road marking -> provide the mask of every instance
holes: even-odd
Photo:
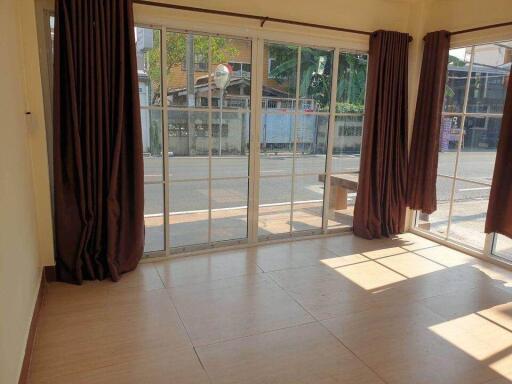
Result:
[[[469,188],[459,189],[458,191],[462,192],[463,191],[473,191],[484,190],[488,190],[492,187],[477,187],[473,188]]]
[[[171,212],[169,216],[186,214],[203,213],[207,213],[209,211],[206,209],[204,210],[193,210],[189,211]],[[237,207],[232,207],[224,208],[212,209],[212,212],[225,211],[232,210],[247,209],[247,206],[239,206]],[[260,207],[269,207],[276,206],[291,205],[291,202],[284,202],[280,203],[261,204]],[[317,203],[322,202],[322,200],[309,200],[305,201],[296,201],[294,204]],[[163,216],[163,213],[159,213],[155,214],[145,214],[144,217],[147,218],[155,217],[159,217]]]

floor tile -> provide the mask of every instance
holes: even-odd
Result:
[[[476,312],[485,310],[501,304],[512,302],[512,295],[502,290],[487,282],[479,282],[473,289],[464,291],[459,291],[449,294],[430,298],[423,301],[424,305],[442,316],[446,319],[452,319],[467,315]]]
[[[481,362],[435,332],[435,326],[444,322],[443,318],[422,306],[414,304],[406,306],[381,307],[354,314],[327,320],[322,323],[352,351],[387,382],[400,384],[413,383],[480,383],[497,377],[497,373]],[[463,335],[459,334],[459,340],[482,347],[482,342],[468,334]]]
[[[194,284],[232,277],[253,274],[261,272],[250,249],[239,250],[215,252],[208,254],[183,257],[180,257],[155,263],[155,266],[166,287],[171,287],[188,284]]]
[[[32,374],[30,378],[30,384],[108,384],[112,383],[121,384],[138,384],[142,383],[161,384],[175,383],[184,384],[207,384],[209,380],[192,348],[178,349],[165,345],[155,347],[138,349],[133,355],[123,355],[123,359],[117,359],[115,363],[96,367],[89,367],[86,363],[76,364],[80,370],[69,374],[54,376],[46,376],[36,373]]]
[[[423,275],[428,274],[442,270],[447,268],[441,265],[413,253],[404,253],[400,254],[379,259],[378,262],[379,263],[400,274],[408,278],[414,278]]]
[[[381,265],[374,261],[369,261],[367,262],[336,268],[336,271],[341,275],[355,284],[369,292],[375,290],[383,289],[390,285],[392,285],[407,279],[406,277]]]
[[[290,269],[268,273],[275,282],[283,288],[310,313],[317,319],[325,319],[342,314],[350,313],[360,311],[372,307],[374,304],[371,293],[346,278],[335,269],[324,266],[319,267],[309,267]]]
[[[52,377],[70,374],[86,369],[90,370],[113,364],[118,364],[135,356],[138,350],[149,350],[166,345],[176,349],[191,348],[190,342],[166,290],[145,291],[138,289],[126,289],[116,292],[109,305],[103,305],[84,311],[56,314],[48,313],[43,306],[40,316],[31,366],[31,370],[36,377]]]
[[[213,383],[231,384],[240,383],[276,383],[285,384],[306,383],[310,384],[323,383],[360,383],[371,384],[383,383],[373,372],[366,367],[333,337],[327,330],[317,323],[275,331],[199,348],[197,350]]]
[[[322,241],[307,241],[306,240],[289,242],[265,245],[253,249],[259,267],[266,272],[285,269],[316,265],[321,265],[323,260],[331,259],[337,256],[325,248]]]
[[[250,275],[241,277],[219,280],[203,284],[175,287],[168,290],[194,345],[203,345],[254,334],[310,322],[315,320],[282,289],[269,279],[261,275]]]

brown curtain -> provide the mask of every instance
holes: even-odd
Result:
[[[134,269],[142,256],[144,240],[143,205],[143,164],[132,3],[128,0],[56,0],[56,14],[54,56],[54,171],[56,266],[58,280],[80,284],[83,279],[102,279],[109,276],[116,282],[122,273]]]
[[[378,31],[370,36],[370,43],[366,101],[359,183],[354,212],[354,233],[359,236],[370,239],[399,233],[403,231],[405,221],[406,201],[407,143],[407,119],[408,53],[409,35],[397,32]]]
[[[504,108],[499,140],[498,145],[492,184],[490,195],[485,227],[485,233],[497,232],[512,239],[512,82],[509,75],[507,94]]]
[[[448,62],[450,38],[449,32],[445,31],[429,32],[424,39],[424,47],[421,71],[416,108],[408,169],[407,204],[410,208],[430,214],[436,210],[436,186],[440,129]]]

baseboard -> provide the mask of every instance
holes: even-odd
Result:
[[[44,276],[46,280],[47,283],[54,282],[56,281],[56,267],[54,266],[45,266],[44,269]]]
[[[29,332],[25,349],[25,352],[18,384],[26,384],[28,380],[29,371],[33,348],[35,343],[36,329],[38,321],[40,311],[45,293],[47,280],[46,269],[48,267],[45,267],[42,272],[41,280],[37,297],[30,325]]]

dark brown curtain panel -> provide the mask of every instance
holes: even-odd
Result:
[[[370,38],[367,90],[359,182],[354,212],[354,233],[358,236],[370,239],[399,233],[403,231],[405,221],[406,201],[407,141],[407,118],[408,56],[409,35],[397,32],[377,31]]]
[[[116,282],[122,273],[134,269],[142,256],[144,240],[143,205],[143,163],[135,50],[133,12],[131,0],[56,0],[56,15],[54,57],[54,176],[56,259],[57,278],[62,281],[80,283],[85,279],[103,279],[110,276]]]
[[[416,108],[408,169],[407,186],[407,204],[410,208],[430,214],[436,210],[436,186],[441,115],[443,105],[449,52],[450,34],[446,31],[439,31],[426,34],[424,40],[424,48]]]
[[[490,195],[485,227],[485,233],[497,232],[512,239],[512,82],[509,75],[507,94],[502,121],[491,190]]]

